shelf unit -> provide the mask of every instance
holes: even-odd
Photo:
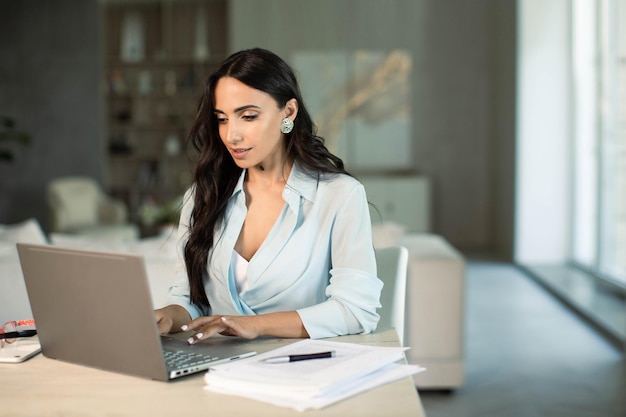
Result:
[[[104,61],[103,81],[105,118],[106,161],[105,185],[109,193],[126,201],[131,214],[131,220],[141,224],[140,208],[147,204],[157,205],[164,204],[179,196],[190,186],[192,162],[186,151],[186,139],[193,120],[206,78],[227,55],[227,0],[118,0],[102,2]]]

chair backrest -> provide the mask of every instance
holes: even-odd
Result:
[[[380,314],[379,328],[395,328],[400,342],[403,345],[405,321],[406,286],[408,262],[408,249],[401,246],[393,246],[395,247],[375,248],[378,276],[383,282],[384,286],[381,293],[381,308],[378,313]]]
[[[99,220],[99,215],[98,213],[100,201],[103,193],[99,185],[94,179],[87,177],[66,177],[56,179],[50,182],[47,189],[48,202],[53,219],[53,230],[58,232],[70,230],[73,228],[98,224]]]

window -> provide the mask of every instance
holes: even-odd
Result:
[[[574,199],[572,256],[574,261],[602,278],[626,288],[626,3],[619,0],[589,0],[573,2],[572,36],[573,80],[574,85],[573,128],[575,143],[573,155]]]

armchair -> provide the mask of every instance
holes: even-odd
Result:
[[[103,190],[96,180],[88,177],[62,177],[49,182],[47,189],[47,200],[52,219],[52,232],[102,236],[119,238],[125,240],[137,239],[139,235],[138,227],[128,222],[128,209],[122,201],[112,198],[105,194]]]

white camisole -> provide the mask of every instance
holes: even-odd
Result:
[[[231,260],[231,267],[235,279],[235,283],[238,294],[244,291],[248,288],[248,280],[247,273],[249,262],[234,250]]]

